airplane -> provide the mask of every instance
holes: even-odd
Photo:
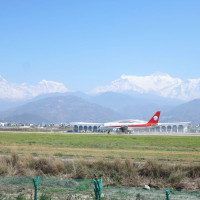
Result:
[[[113,130],[113,131],[117,131],[118,130],[123,132],[127,132],[135,129],[139,129],[143,128],[152,127],[156,126],[158,123],[161,111],[157,111],[149,121],[147,122],[140,120],[125,120],[113,122],[103,123],[105,124],[100,127],[101,132],[102,131],[107,131],[109,132]]]

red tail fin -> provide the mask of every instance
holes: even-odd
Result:
[[[159,111],[157,112],[156,112],[152,118],[151,118],[147,124],[149,126],[151,126],[157,124],[159,120],[160,114],[162,112]]]

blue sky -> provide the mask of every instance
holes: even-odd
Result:
[[[41,0],[14,0],[0,1],[0,2],[0,74],[9,81],[17,83],[25,82],[29,84],[35,84],[43,79],[61,82],[65,84],[68,89],[75,90],[88,91],[99,85],[105,85],[118,78],[123,74],[145,76],[158,71],[167,73],[174,77],[178,77],[183,79],[194,78],[200,78],[200,11],[200,0],[156,0],[124,0],[62,0]]]

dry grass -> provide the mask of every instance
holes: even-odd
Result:
[[[130,159],[134,159],[139,161],[142,160],[147,160],[153,158],[157,160],[169,160],[175,162],[199,162],[200,164],[200,153],[195,151],[193,152],[168,151],[148,150],[135,150],[121,149],[123,150],[115,149],[110,150],[106,149],[102,149],[82,148],[61,147],[53,146],[50,147],[46,146],[35,145],[7,144],[0,144],[0,153],[6,155],[11,153],[9,152],[16,152],[21,155],[22,154],[25,156],[31,155],[36,156],[49,156],[68,157],[80,157],[97,159],[102,158],[107,158],[111,159],[115,158]],[[48,150],[51,149],[51,151]]]
[[[200,164],[183,165],[177,164],[161,163],[157,161],[153,160],[148,160],[143,163],[137,163],[130,159],[123,160],[117,159],[110,161],[101,159],[89,161],[84,159],[65,161],[58,159],[54,157],[49,157],[45,158],[43,157],[33,158],[32,156],[24,157],[19,157],[15,152],[10,156],[4,156],[0,158],[0,175],[8,175],[13,176],[17,175],[22,176],[35,176],[39,175],[46,176],[54,176],[66,178],[79,179],[91,179],[103,177],[104,183],[108,185],[139,186],[143,186],[144,184],[148,184],[152,187],[169,187],[191,189],[200,189],[200,183],[199,185],[200,175]],[[190,182],[193,182],[192,187],[190,183]]]

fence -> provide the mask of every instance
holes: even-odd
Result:
[[[38,196],[38,200],[86,200],[95,199],[94,186],[94,180],[75,180],[56,178],[40,177],[37,194]],[[0,200],[33,200],[35,197],[35,190],[33,181],[32,177],[16,177],[0,176]],[[124,187],[104,186],[102,191],[101,200],[116,200],[120,199],[123,200],[166,200],[166,189],[155,189],[145,190],[142,188]],[[200,191],[181,191],[171,190],[169,200],[200,200]],[[34,180],[37,181],[37,179]]]

